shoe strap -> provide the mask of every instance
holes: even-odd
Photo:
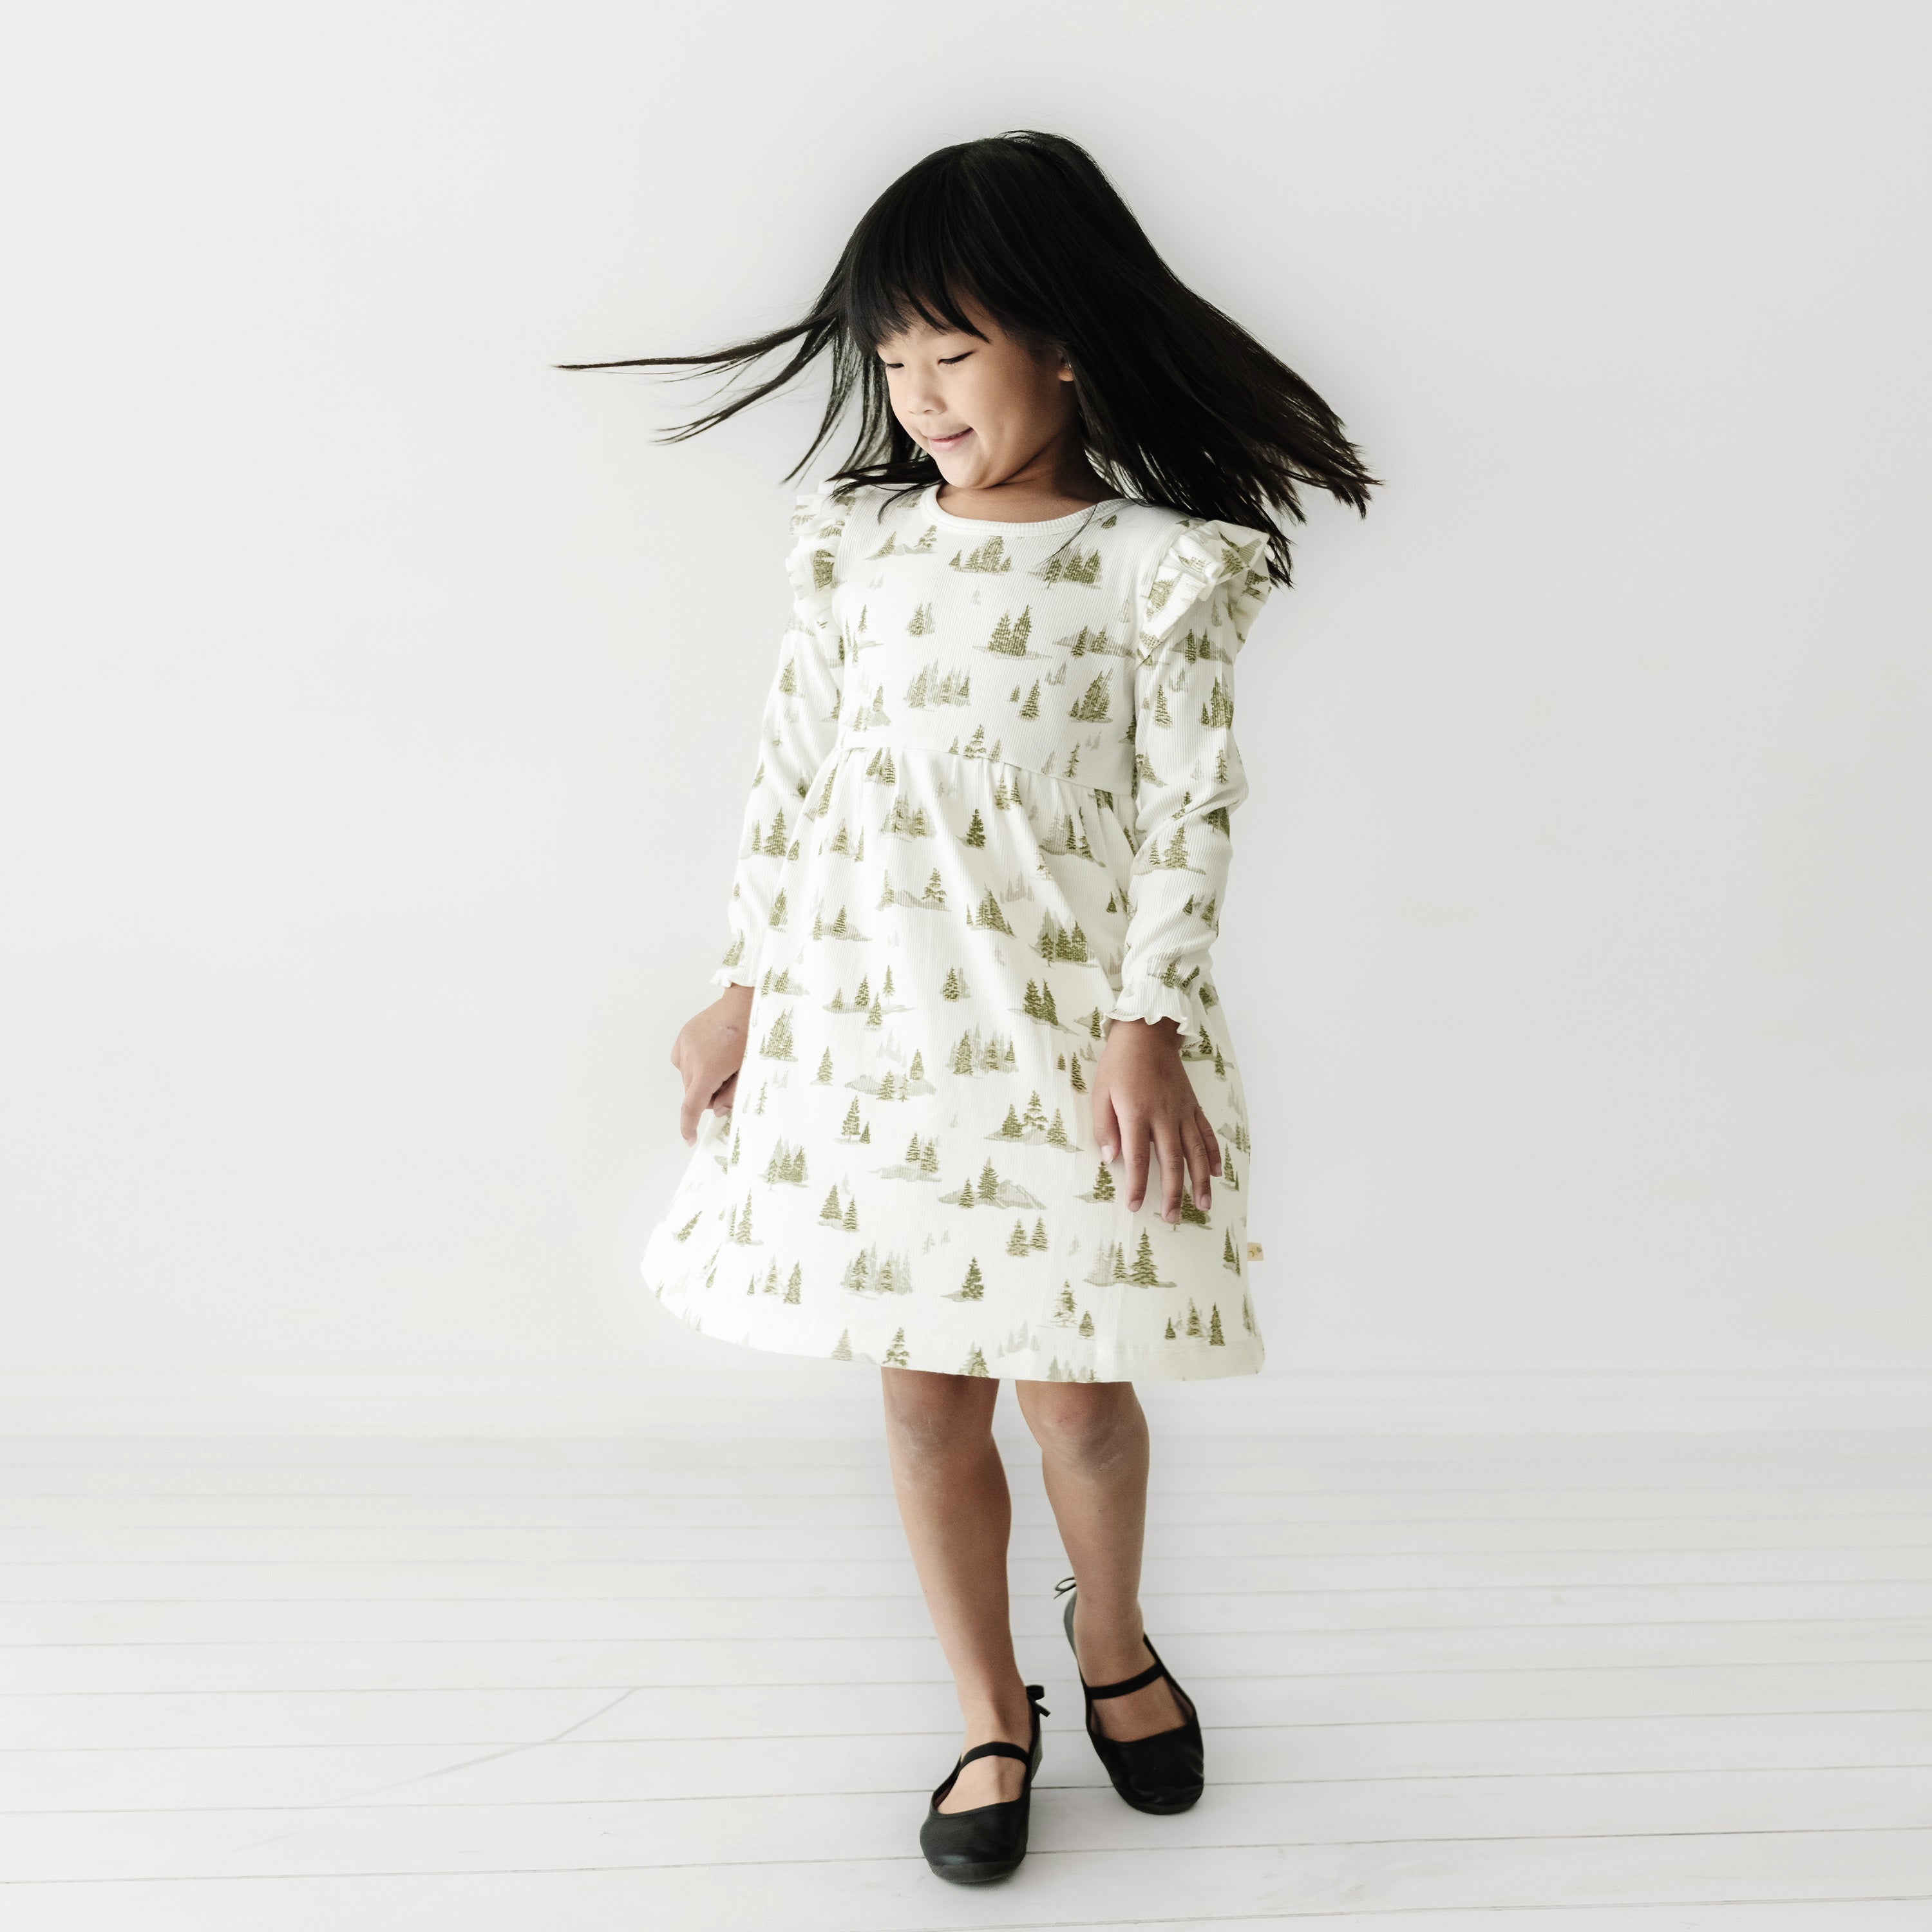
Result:
[[[1154,1663],[1139,1673],[1127,1679],[1097,1687],[1082,1685],[1088,1700],[1102,1700],[1126,1695],[1144,1688],[1167,1676],[1165,1666],[1157,1658]]]
[[[1029,1750],[1004,1740],[997,1740],[980,1744],[965,1751],[958,1760],[960,1767],[976,1760],[993,1756],[1009,1757],[1024,1763],[1030,1763],[1031,1754]]]

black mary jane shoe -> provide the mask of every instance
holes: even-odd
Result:
[[[1203,1739],[1196,1706],[1143,1636],[1154,1664],[1133,1677],[1095,1688],[1082,1680],[1088,1734],[1117,1792],[1126,1803],[1145,1813],[1167,1815],[1186,1810],[1198,1800],[1204,1788]],[[1095,1702],[1129,1694],[1164,1678],[1186,1716],[1180,1726],[1141,1738],[1120,1742],[1106,1736],[1095,1719]],[[1063,1623],[1070,1647],[1072,1644],[1076,1580],[1070,1576],[1056,1586],[1056,1594],[1067,1597]]]
[[[957,1883],[981,1883],[1005,1877],[1019,1866],[1027,1851],[1030,1790],[1042,1756],[1042,1717],[1049,1714],[1040,1702],[1044,1687],[1029,1684],[1026,1688],[1030,1714],[1030,1747],[1025,1749],[1003,1740],[981,1744],[963,1753],[946,1779],[934,1790],[920,1834],[921,1848],[935,1874]],[[1014,1758],[1027,1766],[1018,1798],[948,1814],[938,1808],[955,1786],[962,1768],[974,1760],[998,1756]]]

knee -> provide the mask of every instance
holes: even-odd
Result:
[[[1105,1468],[1145,1453],[1145,1420],[1130,1384],[1028,1384],[1023,1407],[1029,1427],[1043,1454],[1062,1462],[1089,1468]]]
[[[998,1384],[981,1378],[910,1370],[889,1369],[882,1371],[884,1405],[888,1425],[897,1448],[906,1456],[920,1461],[934,1460],[978,1449],[991,1440],[991,1394],[997,1394]]]

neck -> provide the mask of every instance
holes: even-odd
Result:
[[[935,500],[954,514],[988,520],[1042,520],[1108,500],[1114,494],[1088,462],[1083,449],[1064,436],[1057,438],[1004,478],[991,484],[964,486],[941,481]]]

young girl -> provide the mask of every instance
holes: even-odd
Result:
[[[683,1137],[697,1150],[641,1263],[651,1292],[696,1328],[749,1346],[878,1364],[898,1505],[964,1718],[964,1751],[932,1798],[920,1842],[934,1872],[968,1883],[1004,1876],[1024,1857],[1044,1692],[1021,1681],[1008,1623],[1009,1493],[990,1428],[1000,1378],[1013,1379],[1074,1576],[1060,1586],[1092,1742],[1121,1798],[1148,1813],[1185,1810],[1203,1789],[1197,1712],[1144,1636],[1138,1603],[1149,1441],[1134,1382],[1254,1372],[1264,1348],[1247,1278],[1248,1118],[1231,1028],[1209,968],[1230,864],[1230,815],[1248,790],[1234,734],[1233,662],[1290,555],[1273,510],[1300,519],[1298,486],[1314,485],[1363,510],[1373,480],[1322,398],[1236,323],[1177,281],[1088,154],[1064,138],[1019,131],[939,150],[907,172],[866,214],[814,310],[796,326],[712,355],[568,367],[686,364],[730,371],[795,344],[776,375],[670,436],[698,434],[832,356],[831,400],[808,464],[857,393],[862,418],[852,462],[798,501],[789,566],[796,610],[778,652],[730,897],[719,998],[678,1034]]]

